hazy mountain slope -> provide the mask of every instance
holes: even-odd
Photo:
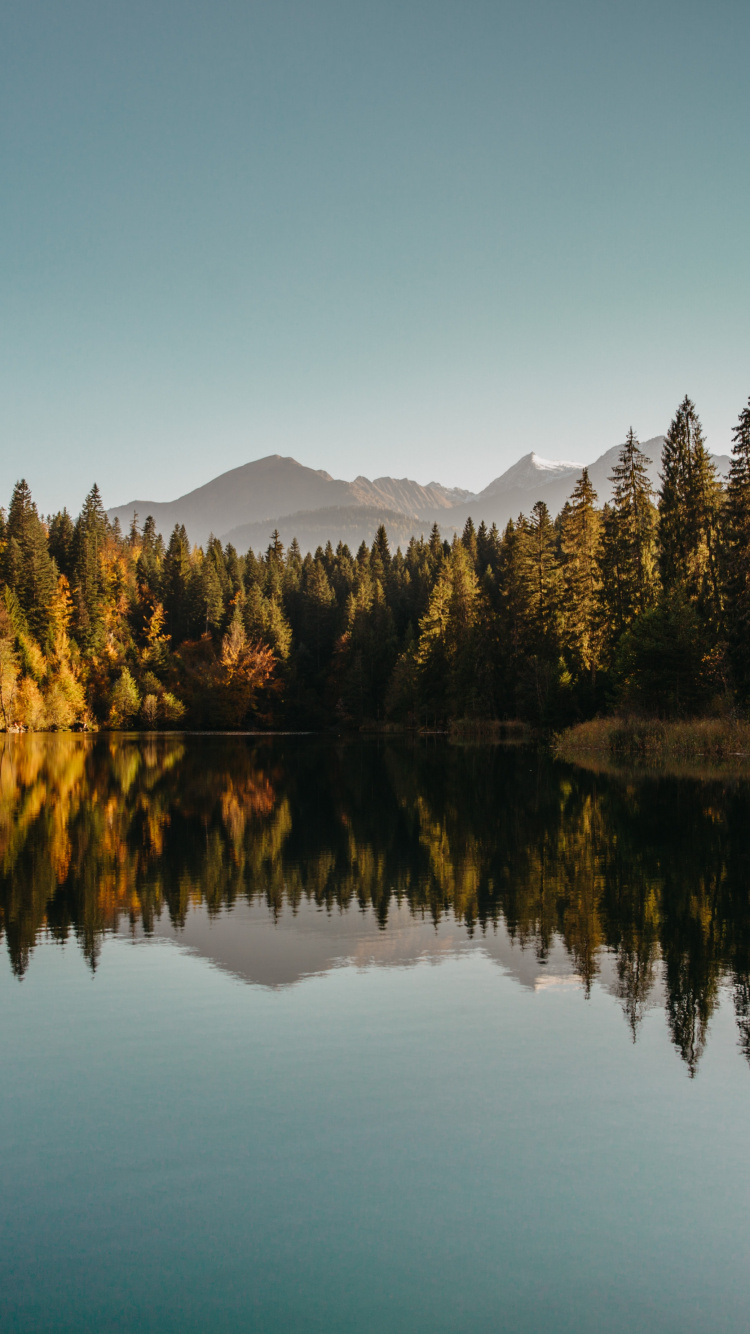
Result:
[[[262,552],[268,545],[273,530],[277,529],[282,540],[287,547],[295,536],[303,552],[315,551],[318,546],[325,546],[329,539],[335,548],[340,540],[348,545],[354,555],[363,540],[370,546],[380,523],[386,524],[391,550],[395,552],[397,546],[405,547],[412,535],[430,531],[429,527],[414,518],[377,506],[352,506],[299,512],[279,517],[271,521],[244,524],[221,535],[223,544],[230,542],[242,553],[249,548]],[[443,535],[451,536],[452,529],[440,527]]]
[[[272,531],[276,520],[293,513],[342,508],[347,511],[358,506],[381,511],[383,515],[399,514],[432,523],[432,516],[472,494],[431,483],[426,487],[408,479],[379,478],[373,481],[361,476],[351,483],[334,479],[327,473],[305,467],[289,457],[271,455],[229,471],[171,502],[136,500],[109,510],[110,519],[119,518],[122,528],[128,528],[135,511],[141,524],[150,513],[166,539],[176,523],[184,524],[192,542],[203,544],[211,533],[222,537],[238,528],[244,529],[270,519]]]
[[[210,533],[219,535],[241,524],[265,519],[294,510],[321,508],[358,503],[350,483],[332,479],[328,473],[311,469],[288,457],[270,455],[224,473],[202,486],[170,502],[163,503],[144,500],[136,500],[108,511],[110,519],[119,518],[123,528],[129,526],[134,510],[138,513],[141,525],[148,514],[153,515],[158,529],[166,539],[176,523],[184,523],[192,543],[204,544]]]
[[[580,476],[582,464],[570,462],[555,463],[541,458],[533,452],[524,457],[488,485],[482,492],[453,507],[450,512],[451,522],[461,528],[469,515],[477,527],[482,520],[489,526],[494,522],[501,530],[510,518],[515,519],[521,513],[527,514],[537,500],[543,500],[553,515],[557,514],[574,487],[576,479]]]
[[[578,462],[547,460],[532,452],[523,457],[492,482],[476,496],[479,501],[491,500],[497,495],[506,494],[510,491],[526,491],[536,494],[540,487],[554,486],[579,476],[583,465]]]
[[[328,473],[305,467],[289,457],[271,455],[225,473],[205,485],[171,502],[134,501],[108,511],[126,528],[136,510],[141,524],[150,513],[167,541],[175,523],[185,523],[191,542],[204,544],[211,532],[240,550],[265,548],[273,528],[278,528],[285,543],[296,535],[304,551],[342,540],[355,549],[362,540],[370,541],[379,523],[385,523],[393,547],[408,542],[409,536],[427,532],[436,521],[447,538],[464,527],[467,517],[503,528],[509,519],[530,511],[536,500],[544,500],[553,516],[560,511],[582,471],[580,462],[550,461],[530,452],[477,494],[432,482],[425,486],[406,478],[379,477],[372,481],[360,475],[351,483],[332,478]],[[620,447],[616,444],[588,467],[600,504],[612,498],[610,478]],[[663,435],[642,443],[654,489],[658,490]],[[720,475],[726,478],[730,461],[728,456],[713,457]]]

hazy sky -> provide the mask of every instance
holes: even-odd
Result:
[[[7,0],[0,11],[1,503],[25,474],[42,509],[77,506],[95,478],[109,503],[170,498],[246,460],[277,451],[346,478],[387,473],[480,488],[526,451],[589,461],[634,425],[644,439],[663,430],[685,392],[695,399],[714,452],[727,452],[732,426],[750,393],[750,3],[746,0],[600,0],[310,1],[194,0]]]

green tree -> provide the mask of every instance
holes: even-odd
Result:
[[[162,598],[167,616],[167,623],[173,644],[179,644],[190,634],[194,621],[198,620],[198,629],[202,628],[200,616],[205,616],[205,604],[198,606],[197,615],[193,602],[191,549],[185,525],[175,525],[165,554],[161,576]]]
[[[23,479],[15,485],[9,508],[5,531],[5,541],[2,562],[2,577],[15,594],[32,633],[41,641],[45,638],[49,622],[50,610],[57,586],[57,570],[48,550],[47,533],[39,517],[27,483]]]
[[[597,495],[590,481],[588,471],[585,467],[561,518],[561,548],[563,560],[564,607],[563,630],[564,641],[576,672],[586,676],[593,691],[601,658],[602,638],[601,613],[601,569],[599,561],[599,550],[601,538],[601,517],[596,508]]]
[[[684,397],[669,428],[662,453],[662,484],[659,507],[658,537],[661,578],[665,591],[681,586],[708,620],[717,623],[721,612],[718,561],[718,541],[721,505],[721,493],[716,471],[706,448],[700,421],[691,399]]]
[[[648,460],[639,447],[636,435],[631,426],[612,472],[613,496],[611,505],[605,506],[602,522],[601,568],[602,584],[601,595],[610,642],[615,642],[636,616],[655,604],[658,584],[655,538],[656,515],[647,467]]]
[[[106,588],[103,564],[104,552],[108,534],[108,525],[99,490],[95,483],[87,496],[75,527],[72,546],[72,591],[76,615],[76,635],[82,645],[89,651],[97,651],[102,645],[105,629],[104,617],[106,596]]]
[[[467,550],[462,542],[456,541],[447,560],[443,562],[425,614],[422,618],[416,655],[420,676],[420,693],[423,711],[434,718],[475,715],[489,704],[489,674],[487,664],[486,622],[487,612],[486,602]]]
[[[726,614],[730,653],[735,681],[743,702],[750,700],[750,398],[748,404],[742,411],[733,433],[732,456],[727,492],[724,527],[724,578]]]
[[[555,653],[558,647],[560,600],[562,590],[560,565],[558,560],[556,535],[546,503],[538,500],[532,508],[530,516],[523,526],[521,542],[521,561],[526,590],[526,603],[531,645],[537,653]]]
[[[73,574],[73,561],[75,526],[67,510],[64,509],[54,515],[50,521],[48,541],[49,552],[56,564],[59,571],[70,581]]]

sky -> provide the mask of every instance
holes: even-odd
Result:
[[[67,505],[74,513],[95,480],[109,506],[134,498],[170,499],[251,458],[279,452],[339,477],[393,475],[480,489],[526,452],[589,462],[634,428],[644,440],[664,430],[685,392],[696,402],[713,452],[728,453],[733,426],[750,393],[750,4],[745,0],[512,0],[257,0],[2,0],[0,15],[0,504],[25,475],[43,513]]]

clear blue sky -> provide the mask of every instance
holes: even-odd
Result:
[[[589,461],[635,426],[643,439],[664,429],[684,392],[696,399],[713,451],[727,452],[733,423],[750,393],[750,3],[746,0],[597,0],[454,0],[308,0],[160,0],[7,0],[0,12],[1,502],[23,473],[44,510],[78,503],[96,478],[109,505],[134,497],[169,498],[251,458],[277,451],[344,477],[387,473],[479,488],[526,451]]]

